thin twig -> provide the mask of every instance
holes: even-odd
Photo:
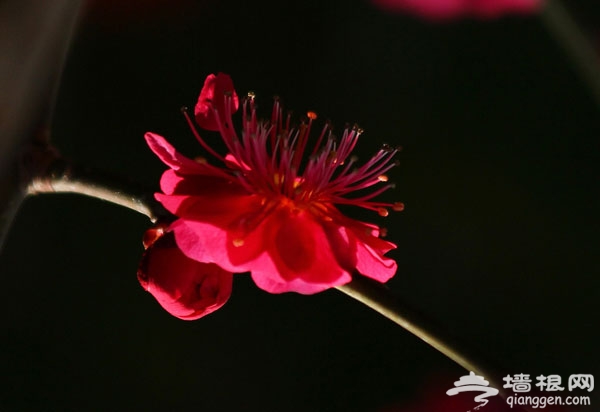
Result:
[[[598,50],[594,48],[591,42],[571,16],[560,0],[548,0],[545,5],[541,15],[542,20],[548,30],[554,37],[556,41],[567,55],[574,67],[574,69],[580,76],[582,80],[587,86],[595,101],[600,107],[600,60],[598,56]]]
[[[27,195],[34,195],[44,193],[76,193],[99,199],[128,208],[144,215],[154,222],[160,217],[168,215],[162,205],[154,200],[151,189],[142,186],[138,183],[104,172],[87,167],[72,164],[57,156],[44,169],[41,173],[37,171],[28,180],[26,191]]]
[[[339,290],[369,307],[396,323],[466,369],[484,377],[505,397],[507,395],[503,388],[501,375],[496,368],[492,367],[471,349],[459,343],[439,326],[428,320],[395,297],[386,286],[358,274],[349,284],[337,287]],[[150,195],[151,191],[133,183],[89,168],[76,167],[57,157],[51,163],[50,167],[45,168],[45,172],[33,178],[27,189],[29,194],[66,192],[83,194],[123,206],[145,215],[153,221],[168,214],[156,200]]]
[[[468,371],[472,371],[488,380],[492,386],[499,390],[501,395],[505,398],[510,394],[504,390],[502,378],[503,374],[499,372],[497,367],[493,366],[472,348],[467,348],[465,344],[459,342],[439,325],[433,322],[417,311],[399,300],[385,285],[360,275],[355,275],[352,281],[346,285],[338,286],[337,289],[367,306],[384,316],[419,338]]]

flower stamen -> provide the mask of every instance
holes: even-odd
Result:
[[[307,111],[305,120],[296,129],[290,128],[291,115],[288,111],[285,120],[279,98],[275,95],[270,122],[257,121],[254,92],[249,92],[243,102],[242,115],[242,140],[238,138],[233,125],[234,97],[230,91],[222,94],[224,105],[210,104],[217,127],[230,154],[225,158],[217,153],[203,140],[195,129],[188,114],[183,112],[196,138],[208,152],[227,166],[224,170],[234,176],[247,191],[267,196],[283,196],[295,202],[351,205],[375,211],[381,216],[388,216],[389,210],[400,211],[405,207],[401,202],[389,203],[371,201],[394,185],[388,184],[362,196],[348,197],[353,192],[365,190],[377,184],[389,182],[387,172],[399,163],[392,159],[400,149],[385,144],[363,165],[356,167],[357,157],[351,155],[363,131],[358,125],[347,125],[338,143],[332,133],[329,121],[324,125],[305,164],[302,163],[309,139],[313,121],[318,117],[314,111]],[[218,107],[222,108],[224,116],[220,115]]]

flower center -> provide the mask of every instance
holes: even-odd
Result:
[[[401,211],[404,206],[401,202],[391,203],[373,201],[375,197],[393,187],[388,181],[386,173],[397,164],[393,159],[399,149],[385,145],[363,165],[356,166],[357,159],[352,153],[363,130],[355,126],[346,128],[338,141],[332,134],[330,123],[325,124],[311,149],[308,144],[312,126],[318,115],[310,110],[297,128],[291,127],[291,114],[284,116],[278,97],[274,102],[271,118],[269,122],[257,120],[254,93],[250,92],[244,100],[242,107],[242,131],[239,137],[233,124],[232,114],[235,110],[232,93],[226,93],[221,96],[223,104],[213,104],[212,109],[222,138],[230,153],[224,157],[215,152],[199,135],[186,113],[186,117],[196,137],[207,151],[224,163],[223,171],[235,178],[248,192],[264,197],[268,204],[288,207],[292,210],[308,210],[312,213],[326,215],[337,205],[351,205],[376,211],[380,216],[387,216],[390,210]],[[367,190],[378,184],[384,184],[373,190]],[[218,106],[225,113],[219,113]]]

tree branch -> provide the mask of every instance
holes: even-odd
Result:
[[[560,0],[547,0],[541,14],[541,18],[547,29],[570,60],[574,69],[580,77],[582,81],[587,87],[592,97],[600,107],[600,60],[598,57],[598,52],[584,33],[571,16]]]
[[[158,218],[170,215],[153,197],[153,190],[131,180],[87,167],[70,163],[61,157],[51,148],[32,148],[29,157],[33,159],[32,164],[45,165],[41,168],[29,165],[28,169],[31,176],[27,178],[28,184],[26,190],[27,195],[35,195],[45,193],[76,193],[99,199],[131,209],[148,217],[151,222],[156,222]]]
[[[467,370],[472,371],[484,377],[505,396],[500,373],[472,349],[461,344],[441,327],[430,321],[395,297],[386,286],[358,274],[349,284],[337,287],[340,291],[368,306],[413,334]],[[51,160],[46,162],[49,166],[32,178],[28,188],[28,194],[53,193],[79,193],[123,206],[145,215],[152,221],[171,215],[151,196],[152,191],[127,180],[88,168],[75,166],[56,156],[54,151],[47,149],[43,153],[37,155],[38,163],[41,155]]]
[[[81,0],[57,0],[53,1],[21,0],[2,0],[0,4],[0,25],[2,33],[0,37],[0,111],[0,248],[1,248],[12,221],[25,195],[24,184],[20,174],[21,155],[25,147],[33,142],[47,142],[50,119],[59,80],[65,58],[79,13]]]
[[[488,380],[494,388],[498,389],[504,398],[510,394],[504,390],[502,378],[503,375],[495,365],[494,366],[475,350],[460,342],[442,327],[428,319],[423,315],[398,299],[387,286],[357,273],[349,284],[336,287],[340,291],[362,303],[405,329],[468,371],[472,371]]]

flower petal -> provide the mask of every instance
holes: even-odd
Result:
[[[189,175],[183,176],[172,170],[166,170],[161,179],[161,188],[164,193],[156,193],[155,198],[169,211],[177,216],[185,219],[211,222],[215,223],[219,222],[223,225],[228,224],[237,215],[258,202],[257,196],[248,194],[239,184],[228,177],[200,175]],[[229,214],[234,214],[230,218]]]
[[[353,235],[356,239],[357,250],[356,251],[356,270],[362,274],[383,283],[388,281],[396,273],[397,267],[397,263],[393,259],[382,256],[389,251],[396,248],[394,244],[362,231],[353,230]]]
[[[257,200],[255,195],[239,194],[223,194],[219,196],[201,195],[203,196],[177,195],[166,195],[156,192],[155,197],[168,211],[185,220],[204,222],[223,228],[231,226],[236,219],[241,219],[244,214],[248,213],[257,207]]]
[[[163,174],[160,181],[161,189],[165,194],[170,195],[204,196],[239,195],[243,195],[247,193],[231,176],[224,174],[207,174],[183,175],[171,169],[167,169]]]
[[[215,131],[219,130],[218,124],[214,110],[218,112],[221,123],[225,125],[226,115],[225,95],[228,94],[232,97],[233,106],[231,114],[235,113],[239,106],[239,100],[234,88],[232,80],[230,76],[219,72],[217,75],[211,74],[206,78],[197,103],[195,107],[195,115],[198,125],[204,129]]]
[[[333,222],[323,222],[323,228],[327,237],[333,253],[340,266],[351,272],[356,268],[356,251],[357,247],[354,235],[345,227]]]
[[[138,279],[143,288],[154,296],[161,306],[173,316],[186,320],[194,320],[206,315],[218,309],[225,304],[231,294],[233,275],[214,264],[198,262],[187,257],[178,249],[174,242],[172,234],[166,234],[153,243],[143,256],[138,273]]]
[[[251,263],[259,255],[264,252],[264,238],[268,239],[269,235],[265,233],[268,211],[264,211],[260,204],[248,197],[231,204],[231,208],[222,208],[216,207],[212,212],[206,211],[202,216],[202,220],[179,219],[172,224],[171,228],[175,234],[176,241],[182,251],[191,258],[202,261],[217,262],[221,267],[234,272],[243,272],[251,270]]]
[[[230,214],[231,225],[223,225],[223,220],[216,225],[212,223],[180,219],[173,223],[171,227],[175,235],[178,246],[188,257],[199,260],[214,262],[225,269],[236,272],[250,271],[256,284],[263,289],[272,293],[280,293],[290,291],[306,294],[311,294],[351,281],[351,270],[341,267],[332,250],[329,239],[321,225],[306,212],[294,213],[287,208],[282,208],[261,217],[260,223],[242,238],[232,229],[236,223],[247,218],[247,209],[237,209],[237,215]]]
[[[311,294],[349,282],[352,274],[340,266],[331,247],[330,242],[321,224],[308,212],[291,210],[287,208],[283,208],[271,217],[269,224],[271,228],[266,231],[274,234],[268,238],[272,241],[266,244],[267,253],[259,256],[252,264],[252,277],[258,286],[271,293],[278,293],[293,291],[304,294]]]
[[[207,173],[207,166],[197,162],[182,155],[176,151],[176,149],[161,136],[151,132],[147,132],[145,135],[145,140],[152,151],[168,166],[174,170],[186,174],[203,174]]]

